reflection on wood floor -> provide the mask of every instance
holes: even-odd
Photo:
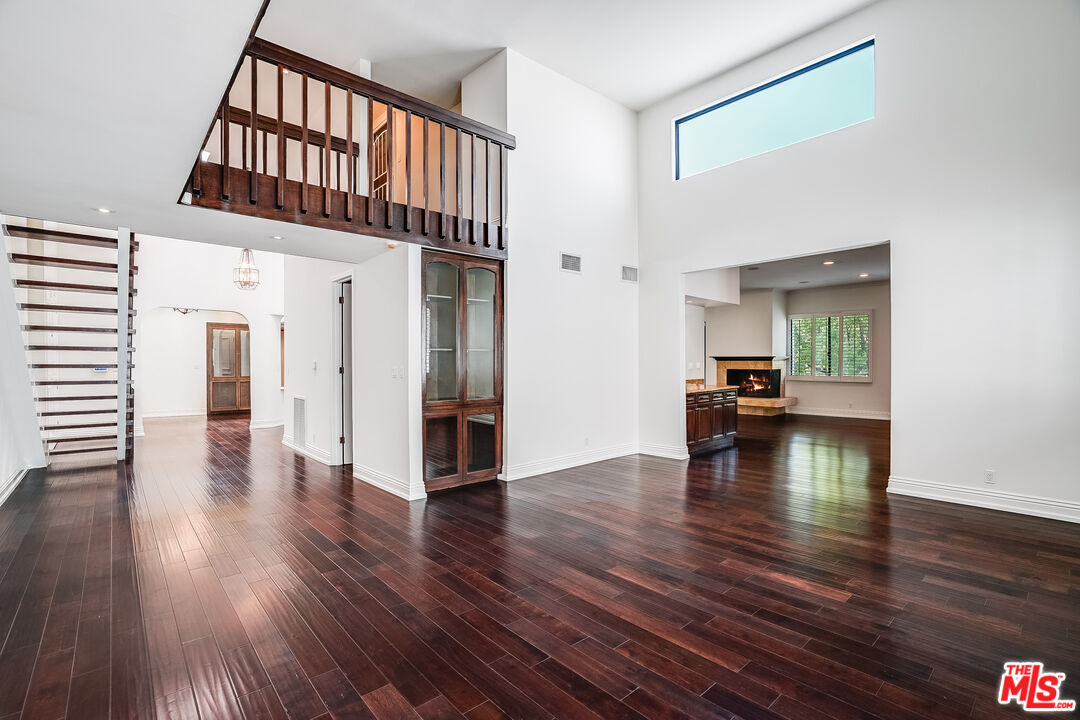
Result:
[[[890,426],[883,421],[742,417],[737,449],[684,463],[636,455],[513,483],[476,486],[408,504],[282,447],[280,430],[250,431],[241,419],[149,421],[132,468],[62,464],[30,474],[0,511],[0,717],[409,718],[972,718],[1018,717],[1019,709],[998,707],[994,692],[1005,660],[1042,660],[1050,670],[1069,672],[1062,696],[1080,698],[1080,534],[1075,525],[917,500],[886,498]]]

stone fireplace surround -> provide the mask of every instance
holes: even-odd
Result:
[[[716,363],[716,385],[727,385],[727,369],[761,370],[776,369],[781,370],[780,397],[771,398],[738,397],[738,410],[739,414],[770,416],[784,414],[787,407],[797,404],[797,398],[786,397],[786,367],[787,357],[781,356],[711,356]]]

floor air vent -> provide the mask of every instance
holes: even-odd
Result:
[[[580,273],[581,271],[581,257],[567,253],[561,253],[560,260],[560,269],[567,272]]]
[[[306,418],[305,399],[300,397],[294,397],[293,426],[293,442],[296,447],[306,447]]]
[[[636,283],[638,282],[638,268],[636,267],[623,265],[622,268],[622,280],[624,281]]]

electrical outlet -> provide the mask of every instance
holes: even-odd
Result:
[[[995,475],[995,471],[992,469],[985,469],[984,472],[984,484],[996,484]]]
[[[586,447],[588,447],[590,443],[590,439],[586,436],[584,440],[584,443]]]

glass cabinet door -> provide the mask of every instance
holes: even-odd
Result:
[[[460,475],[459,458],[459,413],[424,418],[424,477],[427,482],[449,477],[454,477]]]
[[[426,289],[424,327],[426,346],[425,370],[426,374],[426,398],[427,402],[453,400],[460,398],[458,390],[458,311],[459,289],[458,266],[447,262],[431,262],[426,265],[425,285]]]
[[[467,400],[491,399],[495,398],[496,354],[496,273],[486,268],[471,267],[466,270],[467,308],[466,318],[467,358]]]
[[[498,466],[498,430],[499,412],[491,412],[465,415],[465,424],[467,459],[467,473],[471,474],[486,471],[495,470]]]
[[[212,332],[212,348],[213,378],[236,377],[235,359],[236,349],[236,330],[232,328],[214,328]]]

